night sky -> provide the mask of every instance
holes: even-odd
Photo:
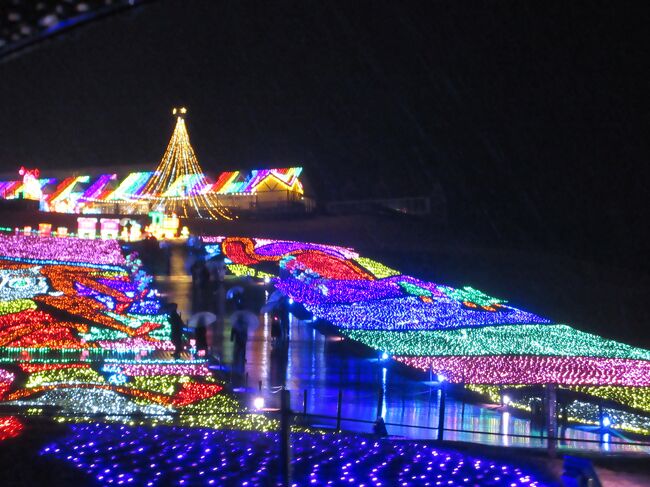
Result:
[[[70,31],[0,63],[0,169],[7,172],[21,165],[80,170],[85,166],[141,165],[152,169],[160,159],[173,126],[171,106],[183,104],[189,108],[188,127],[198,158],[208,173],[227,169],[302,164],[320,200],[384,196],[427,195],[440,182],[447,197],[450,228],[466,237],[495,245],[542,249],[648,271],[650,116],[648,72],[650,17],[641,2],[597,2],[331,1],[261,2],[160,0]]]

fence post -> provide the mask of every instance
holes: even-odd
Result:
[[[377,412],[376,416],[377,418],[382,417],[383,403],[383,389],[380,385],[378,392]]]
[[[341,419],[342,399],[342,389],[339,389],[338,395],[337,412],[337,417],[336,430],[340,432],[341,426]]]
[[[445,410],[445,401],[446,397],[445,390],[445,381],[440,381],[440,394],[439,411],[438,424],[437,439],[441,442],[444,438],[444,432]]]
[[[281,473],[283,485],[287,487],[291,484],[291,452],[290,439],[291,421],[290,398],[290,391],[283,389],[281,392],[281,406],[280,427],[281,453],[280,457],[281,463]]]
[[[545,388],[545,392],[547,435],[548,436],[547,445],[548,453],[549,457],[555,457],[556,453],[557,420],[557,392],[555,384],[547,384]]]
[[[461,419],[462,429],[464,429],[464,424],[465,406],[465,402],[463,397],[461,405]]]

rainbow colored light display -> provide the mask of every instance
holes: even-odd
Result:
[[[417,279],[370,259],[359,256],[353,249],[301,242],[227,237],[205,238],[214,253],[223,253],[242,274],[255,275],[258,265],[276,262],[277,269],[274,285],[294,300],[300,303],[316,317],[332,322],[344,336],[387,354],[412,367],[442,375],[450,382],[472,385],[549,384],[578,388],[582,392],[636,406],[649,404],[650,394],[650,351],[579,331],[567,325],[554,323],[533,313],[521,310],[469,286],[457,289]],[[650,431],[649,422],[645,430]]]
[[[277,169],[258,169],[247,172],[236,171],[224,173],[214,182],[210,181],[202,169],[191,143],[186,122],[188,111],[186,107],[176,107],[171,110],[176,123],[162,158],[154,171],[131,173],[113,189],[110,181],[116,179],[116,174],[103,174],[93,180],[87,175],[69,177],[60,182],[53,191],[44,192],[38,178],[40,170],[21,167],[19,172],[23,177],[23,182],[18,184],[0,182],[0,193],[5,198],[16,198],[19,192],[26,198],[40,200],[41,209],[63,213],[97,213],[146,214],[152,211],[188,218],[188,217],[232,220],[228,208],[244,208],[248,210],[257,206],[258,201],[249,196],[265,193],[259,204],[303,201],[303,187],[299,177],[303,168],[293,167]],[[245,199],[230,197],[234,195],[244,195]]]
[[[105,203],[134,203],[146,200],[146,189],[156,174],[152,171],[131,172],[120,180],[116,174],[103,174],[93,177],[86,175],[66,177],[57,184],[57,179],[47,178],[38,179],[43,197],[44,209],[51,211],[69,213],[93,212],[93,205]],[[265,192],[289,192],[301,195],[305,192],[299,178],[303,170],[301,166],[272,169],[255,169],[247,171],[223,172],[217,176],[214,183],[209,181],[204,174],[185,174],[170,181],[161,197],[168,198],[180,198],[187,194],[215,195],[253,195]],[[0,181],[0,197],[7,199],[15,199],[26,190],[26,184],[22,181]]]
[[[148,288],[149,278],[139,269],[139,260],[131,256],[124,257],[116,241],[24,236],[0,236],[0,362],[11,367],[0,366],[0,402],[22,408],[29,414],[39,414],[44,407],[57,409],[61,421],[85,421],[100,414],[110,421],[183,424],[190,426],[268,430],[277,427],[276,422],[258,414],[248,414],[238,401],[223,393],[223,386],[214,379],[204,360],[170,360],[165,352],[174,348],[170,340],[171,327],[154,291]],[[0,423],[6,437],[20,433],[23,424],[6,417]]]
[[[225,172],[220,175],[209,190],[218,194],[252,194],[262,191],[291,191],[303,194],[303,188],[298,176],[302,173],[302,167],[289,167],[291,168],[271,169],[262,169],[258,170]]]

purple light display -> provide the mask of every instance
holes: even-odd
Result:
[[[41,454],[72,463],[76,469],[87,473],[99,485],[135,485],[142,486],[185,485],[246,486],[250,487],[279,485],[278,476],[280,446],[278,433],[265,433],[168,427],[145,428],[102,424],[72,425],[70,435],[43,449]],[[293,471],[292,486],[398,486],[450,485],[513,486],[520,487],[545,485],[537,473],[505,463],[471,456],[454,450],[438,448],[424,442],[380,441],[354,435],[332,434],[291,434],[293,454],[292,463]]]
[[[92,240],[31,236],[3,236],[0,240],[0,255],[4,257],[17,258],[34,258],[42,260],[54,260],[72,263],[86,263],[101,264],[124,265],[125,260],[118,242],[113,240]]]

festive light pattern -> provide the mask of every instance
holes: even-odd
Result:
[[[647,386],[650,351],[627,345],[573,329],[519,309],[469,286],[457,289],[406,276],[375,261],[354,254],[354,250],[327,251],[316,244],[227,237],[206,239],[235,265],[251,266],[273,259],[280,265],[279,278],[272,280],[277,288],[302,305],[316,317],[328,321],[339,328],[342,334],[384,353],[394,355],[397,360],[419,369],[443,373],[450,381],[468,384],[536,384],[553,383],[588,387],[606,385],[638,388]],[[624,394],[617,394],[624,401]]]
[[[19,364],[23,371],[30,374],[24,385],[3,397],[8,404],[30,408],[37,411],[42,406],[56,407],[60,411],[62,420],[78,420],[99,414],[106,415],[111,420],[130,422],[129,416],[137,413],[155,422],[171,422],[170,412],[181,412],[177,419],[182,424],[219,427],[267,430],[278,427],[275,422],[260,415],[240,414],[246,412],[236,400],[220,394],[223,389],[222,385],[218,384],[202,361],[168,362],[139,363],[134,361],[107,358],[100,370],[97,363],[33,363]],[[0,378],[4,378],[4,390],[8,389],[14,376],[6,372]]]
[[[104,174],[97,177],[93,183],[84,191],[79,199],[81,201],[101,199],[111,193],[107,188],[107,186],[113,181],[117,179],[117,174]]]
[[[244,277],[246,276],[260,278],[259,279],[276,277],[275,275],[262,271],[255,269],[255,268],[238,264],[231,264],[226,266],[228,271],[232,274],[239,277]]]
[[[297,242],[274,242],[244,238],[225,238],[217,241],[221,246],[221,252],[235,264],[252,266],[265,261],[277,261],[289,274],[276,281],[276,287],[302,304],[316,316],[344,328],[401,330],[418,329],[443,329],[501,324],[530,323],[548,323],[544,318],[493,301],[487,301],[499,306],[486,309],[474,304],[473,299],[484,305],[489,297],[475,290],[467,289],[462,293],[452,294],[448,288],[439,289],[437,285],[418,280],[408,276],[393,275],[380,279],[369,273],[357,261],[359,255],[350,249],[338,248],[325,248],[317,244],[301,244]]]
[[[565,325],[521,325],[514,327],[497,327],[467,328],[455,330],[393,333],[384,331],[343,330],[343,334],[366,345],[393,355],[435,356],[456,355],[500,355],[517,354],[523,351],[531,355],[586,356],[650,360],[650,351],[630,346],[592,334],[581,332]]]
[[[402,331],[413,330],[437,330],[505,324],[538,323],[546,321],[533,314],[509,307],[498,313],[466,310],[460,303],[451,301],[447,302],[441,301],[431,303],[415,297],[405,297],[392,299],[369,301],[361,304],[304,305],[314,315],[336,324],[342,328],[355,329],[398,330]],[[279,288],[291,295],[290,287],[280,284]]]
[[[298,176],[302,173],[302,167],[289,167],[291,168],[253,170],[247,173],[242,171],[226,172],[222,173],[214,184],[206,190],[221,194],[253,194],[263,191],[289,191],[303,194],[303,188]]]
[[[49,207],[56,209],[58,204],[69,198],[76,186],[80,183],[88,183],[91,177],[87,175],[83,175],[81,176],[75,176],[64,179],[58,186],[54,192],[46,197],[46,201]]]
[[[57,262],[76,263],[109,264],[120,266],[125,263],[119,244],[115,241],[97,241],[89,242],[85,240],[62,238],[27,236],[1,236],[0,241],[0,256],[6,258],[32,259],[42,261],[52,260]]]
[[[98,348],[134,352],[159,349],[168,350],[173,348],[169,340],[170,328],[165,316],[153,316],[144,313],[159,310],[159,305],[146,289],[149,279],[142,277],[138,266],[125,260],[116,241],[82,241],[78,239],[19,236],[2,236],[0,242],[0,345],[12,349],[58,349],[62,350]],[[122,266],[129,264],[130,277]]]
[[[22,174],[23,178],[21,181],[0,181],[0,197],[7,199],[13,199],[19,197],[20,193],[24,198],[31,199],[41,199],[43,187],[56,183],[56,179],[46,178],[37,178],[38,169],[33,170],[27,170]]]
[[[211,183],[202,172],[191,147],[184,122],[176,128],[161,164],[156,171],[141,171],[128,174],[111,189],[117,179],[117,174],[102,174],[93,178],[89,176],[72,176],[63,180],[48,194],[43,194],[44,187],[56,184],[56,179],[40,178],[27,185],[24,181],[0,181],[0,197],[14,200],[19,194],[31,195],[32,199],[42,199],[44,210],[69,213],[89,212],[93,213],[100,212],[101,206],[95,208],[95,204],[123,204],[132,211],[141,203],[145,205],[140,213],[148,211],[148,203],[154,201],[166,203],[179,207],[193,198],[197,204],[205,203],[218,204],[218,195],[245,196],[269,192],[292,193],[298,195],[305,194],[300,177],[303,167],[294,167],[225,172],[217,176],[215,183]],[[108,207],[111,212],[123,209],[119,206]]]
[[[509,355],[501,356],[454,356],[414,357],[396,356],[395,359],[410,366],[426,371],[431,370],[444,375],[448,381],[459,383],[498,384],[546,384],[550,383],[570,385],[611,385],[645,387],[650,387],[650,361],[634,360],[612,358],[580,357],[560,357]]]
[[[115,190],[107,195],[104,199],[106,201],[117,201],[130,200],[134,197],[139,196],[143,191],[145,186],[154,173],[152,172],[133,172],[128,175],[118,186]]]
[[[160,303],[155,293],[147,288],[152,280],[141,271],[139,258],[124,258],[115,242],[80,241],[74,238],[37,240],[22,237],[0,237],[0,264],[0,353],[13,354],[2,358],[2,363],[19,360],[20,376],[0,367],[0,400],[10,405],[24,408],[25,414],[40,414],[44,407],[55,408],[55,420],[79,422],[101,415],[105,420],[126,423],[171,423],[218,428],[237,428],[266,431],[277,428],[277,422],[258,414],[248,414],[238,401],[223,394],[223,386],[215,381],[204,361],[169,361],[153,359],[147,352],[174,349],[169,339],[171,328],[166,316],[160,314]],[[115,351],[137,356],[138,360],[104,355]],[[83,352],[69,359],[64,355],[75,350]]]
[[[574,421],[595,425],[600,427],[602,419],[602,415],[606,414],[610,418],[611,424],[608,428],[612,429],[624,430],[642,434],[650,434],[650,418],[634,413],[608,408],[600,409],[598,405],[593,404],[580,401],[574,401],[567,406],[567,420]]]
[[[394,269],[388,267],[378,262],[368,258],[364,257],[358,257],[353,259],[359,264],[372,273],[375,278],[381,279],[402,274]]]
[[[638,409],[650,413],[650,389],[646,388],[621,387],[611,386],[591,387],[581,386],[576,386],[569,389],[605,399],[615,401],[623,405]]]
[[[164,208],[165,213],[169,214],[173,213],[184,216],[193,216],[231,219],[222,206],[215,194],[202,191],[209,184],[199,164],[190,142],[185,122],[186,108],[175,109],[173,113],[176,118],[176,125],[162,160],[138,197],[151,200],[156,208]]]
[[[69,436],[44,448],[41,453],[72,463],[77,469],[87,473],[101,485],[183,485],[229,485],[262,486],[277,485],[280,447],[278,433],[244,433],[236,431],[218,431],[163,426],[152,428],[93,424],[89,425],[73,425]],[[331,485],[336,486],[427,485],[540,486],[544,484],[537,474],[503,463],[471,456],[457,451],[439,448],[423,442],[375,441],[353,435],[307,434],[292,434],[291,440],[293,452],[292,464],[294,485]]]
[[[650,388],[602,386],[597,387],[577,386],[560,388],[572,391],[576,391],[619,403],[624,406],[632,407],[641,411],[650,412]],[[645,415],[613,408],[604,408],[604,412],[608,414],[613,421],[611,428],[645,434],[650,434],[650,419]],[[600,425],[600,407],[596,404],[579,401],[571,401],[567,410],[568,421]],[[497,386],[493,385],[466,385],[467,389],[485,396],[494,403],[500,403],[502,399],[502,387],[509,389],[526,387],[522,385]],[[530,411],[530,397],[514,398],[509,406],[524,410]]]
[[[2,399],[11,386],[12,383],[15,377],[13,373],[3,369],[0,369],[0,399]]]
[[[24,428],[23,424],[22,424],[18,418],[14,417],[0,417],[0,441],[16,437],[20,435]]]
[[[19,383],[10,371],[0,372],[0,399],[28,407],[56,406],[76,421],[98,414],[106,414],[116,421],[133,422],[123,416],[136,413],[160,423],[169,422],[172,412],[184,426],[270,430],[278,424],[258,414],[234,415],[244,410],[238,402],[225,395],[203,362],[159,362],[146,355],[148,351],[171,349],[169,322],[159,314],[160,302],[148,288],[150,280],[140,272],[137,258],[124,259],[115,243],[95,248],[96,242],[84,242],[83,252],[77,239],[49,239],[49,248],[29,245],[34,237],[0,237],[0,250],[9,249],[6,256],[0,252],[0,344],[6,351],[87,350],[88,364],[61,360],[29,365]],[[571,386],[601,386],[649,387],[648,352],[557,324],[468,287],[455,289],[406,276],[342,247],[248,238],[219,238],[213,242],[230,261],[231,271],[254,272],[253,276],[264,277],[258,266],[278,268],[275,285],[318,317],[332,321],[346,336],[396,356],[398,360],[421,369],[443,374],[450,381],[471,384],[532,384],[555,383]],[[97,351],[145,354],[146,360],[105,359],[101,368],[92,358]]]

